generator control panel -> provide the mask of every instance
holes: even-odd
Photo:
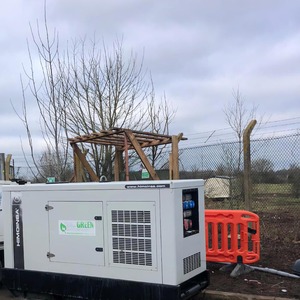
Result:
[[[198,190],[199,189],[196,188],[192,189],[183,189],[182,194],[183,219],[183,234],[184,238],[195,234],[199,233],[199,211],[198,194]]]

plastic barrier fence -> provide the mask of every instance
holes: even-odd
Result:
[[[206,259],[210,262],[216,262],[243,263],[247,264],[257,262],[260,258],[259,218],[257,215],[248,211],[240,210],[205,210],[206,242]]]

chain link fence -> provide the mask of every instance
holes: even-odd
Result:
[[[272,137],[264,139],[251,140],[251,180],[252,184],[251,193],[251,210],[259,215],[261,224],[261,233],[262,243],[273,243],[274,239],[281,240],[283,244],[295,247],[300,243],[300,134],[294,134],[280,137]],[[245,209],[243,181],[243,143],[233,142],[231,143],[224,143],[181,149],[180,154],[180,179],[195,178],[201,178],[205,180],[205,207],[211,209]]]
[[[261,139],[251,140],[251,174],[252,188],[251,207],[254,212],[263,212],[270,211],[279,213],[284,211],[295,214],[296,213],[300,215],[300,133],[291,135]],[[207,208],[238,209],[245,209],[244,195],[243,150],[243,146],[242,142],[232,142],[224,143],[220,142],[215,144],[179,149],[179,159],[180,179],[205,179],[205,195]],[[161,179],[169,179],[169,151],[165,151],[160,156],[159,161],[156,165],[156,169],[157,173]],[[131,180],[137,180],[141,179],[141,170],[130,173]]]
[[[261,224],[261,236],[264,243],[271,243],[275,239],[283,239],[285,243],[292,243],[297,246],[300,241],[300,133],[283,136],[250,140],[251,160],[251,183],[250,210],[259,215]],[[205,179],[205,208],[210,209],[232,209],[247,210],[244,192],[244,171],[243,142],[222,142],[208,145],[179,149],[179,161],[180,179]],[[169,158],[170,148],[165,148],[156,162],[156,171],[160,179],[169,179]],[[143,167],[141,161],[135,159],[130,172],[130,180],[148,179],[149,175],[143,178]],[[121,180],[125,180],[125,174],[121,174]]]
[[[289,261],[283,262],[287,271],[291,262],[299,258],[300,230],[300,134],[294,134],[279,137],[251,140],[251,180],[252,184],[251,191],[251,211],[257,214],[260,218],[261,246],[261,254],[266,264],[269,256],[269,250],[265,249],[266,245],[271,245],[278,252],[293,253]],[[180,179],[205,179],[205,208],[210,209],[235,209],[246,210],[246,205],[244,199],[243,145],[237,142],[227,142],[189,148],[183,148],[179,150],[179,159]],[[165,151],[160,157],[160,163],[156,166],[157,173],[161,179],[169,179],[169,151]],[[141,179],[141,171],[132,172],[132,180]]]

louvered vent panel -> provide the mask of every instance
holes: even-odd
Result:
[[[152,266],[152,254],[151,219],[151,215],[150,211],[145,211],[139,210],[135,211],[123,210],[111,210],[112,224],[112,239],[113,259],[113,263],[136,265],[143,266]]]
[[[201,253],[199,252],[197,253],[196,253],[183,259],[183,264],[184,274],[186,274],[200,267],[201,267]]]

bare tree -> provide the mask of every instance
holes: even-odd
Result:
[[[256,117],[257,110],[257,106],[252,105],[249,109],[247,103],[245,99],[242,95],[239,88],[235,89],[237,90],[233,90],[233,98],[234,98],[233,102],[228,104],[224,109],[225,119],[227,123],[233,131],[236,137],[238,145],[238,150],[234,153],[235,158],[235,165],[231,167],[237,172],[241,171],[242,158],[243,146],[242,141],[243,143],[243,132],[249,122]],[[232,161],[233,153],[230,155],[231,163]]]
[[[147,130],[156,133],[165,134],[169,135],[169,125],[173,119],[175,115],[175,111],[168,105],[167,100],[165,95],[158,104],[154,100],[156,95],[152,95],[151,99],[147,107],[147,111],[149,118],[149,122]],[[155,164],[158,163],[158,159],[161,155],[166,147],[166,145],[162,146],[154,146],[150,148],[150,152],[149,154],[152,166],[155,167]]]
[[[244,199],[244,185],[243,162],[243,136],[244,130],[250,121],[254,119],[257,111],[257,107],[253,105],[249,108],[245,99],[240,92],[239,88],[235,89],[237,90],[233,90],[233,101],[227,105],[224,109],[225,119],[227,123],[233,131],[236,139],[236,141],[232,143],[222,144],[223,154],[223,164],[225,167],[230,180],[230,193],[231,195],[230,200],[232,206],[240,205],[240,199],[238,198]]]
[[[66,165],[62,174],[61,171],[60,167],[57,163],[57,155],[50,149],[48,149],[43,152],[42,151],[41,157],[39,163],[39,171],[42,177],[39,181],[43,180],[43,178],[51,177],[55,175],[56,174],[60,174],[60,176],[59,180],[62,181],[69,181],[73,174],[73,171],[71,163],[66,164]],[[60,154],[59,156],[61,157],[64,155]]]
[[[263,158],[259,158],[255,160],[253,160],[252,165],[251,171],[252,173],[253,181],[257,183],[270,183],[274,182],[274,176],[275,178],[274,171],[274,166],[273,162],[269,159]]]
[[[46,11],[44,11],[44,21],[42,29],[37,20],[35,31],[30,24],[31,37],[37,53],[38,61],[38,67],[32,51],[27,41],[29,61],[29,69],[23,69],[28,83],[24,86],[22,77],[21,76],[22,96],[23,94],[22,113],[18,114],[26,129],[30,151],[31,160],[35,166],[30,170],[35,179],[45,179],[45,173],[41,172],[40,161],[35,151],[35,145],[32,136],[32,124],[28,114],[28,108],[33,101],[39,112],[39,117],[40,131],[43,138],[47,153],[51,153],[54,174],[50,174],[60,180],[65,176],[65,171],[68,165],[68,145],[66,142],[67,133],[66,128],[66,122],[62,107],[63,89],[59,73],[59,49],[58,34],[55,30],[51,36],[47,24]],[[28,165],[31,164],[26,160]],[[28,90],[30,95],[28,97]]]
[[[68,159],[68,149],[67,138],[73,136],[87,134],[98,131],[114,128],[131,128],[135,130],[149,130],[154,132],[160,130],[162,134],[168,132],[168,127],[174,115],[174,111],[170,107],[165,99],[160,104],[156,104],[154,89],[151,77],[143,68],[143,59],[139,59],[133,53],[126,55],[121,41],[117,41],[113,44],[112,49],[108,49],[104,42],[99,46],[95,38],[88,43],[86,39],[76,41],[62,53],[59,48],[58,32],[54,31],[52,38],[49,31],[45,11],[44,31],[42,32],[38,23],[35,31],[30,27],[34,45],[37,50],[40,64],[38,69],[42,74],[42,79],[38,82],[34,63],[29,49],[30,69],[26,74],[29,81],[30,91],[36,102],[40,115],[41,129],[46,145],[46,151],[56,155],[56,160],[50,162],[66,168]],[[114,151],[111,146],[96,146],[92,144],[83,146],[88,149],[87,158],[93,165],[98,176],[105,174],[110,180],[112,176]],[[27,130],[32,158],[40,176],[42,175],[38,163],[35,159],[33,143],[27,113],[27,100],[23,88],[23,114],[21,118]],[[153,164],[159,153],[155,152]],[[60,173],[54,175],[60,177]]]
[[[89,43],[84,40],[74,44],[72,49],[69,53],[68,67],[64,68],[69,72],[62,77],[68,80],[63,86],[69,86],[67,95],[66,110],[67,128],[70,135],[79,135],[112,128],[131,128],[137,130],[146,130],[163,134],[168,132],[169,125],[174,115],[174,111],[170,107],[165,99],[156,105],[154,88],[151,77],[143,69],[143,59],[139,60],[132,52],[127,58],[121,41],[116,41],[109,52],[104,42],[100,48],[94,39]],[[114,153],[111,146],[98,146],[91,144],[89,148],[89,156],[94,165],[97,175],[105,174],[108,178],[112,178]],[[159,153],[155,151],[153,162],[158,158]]]

